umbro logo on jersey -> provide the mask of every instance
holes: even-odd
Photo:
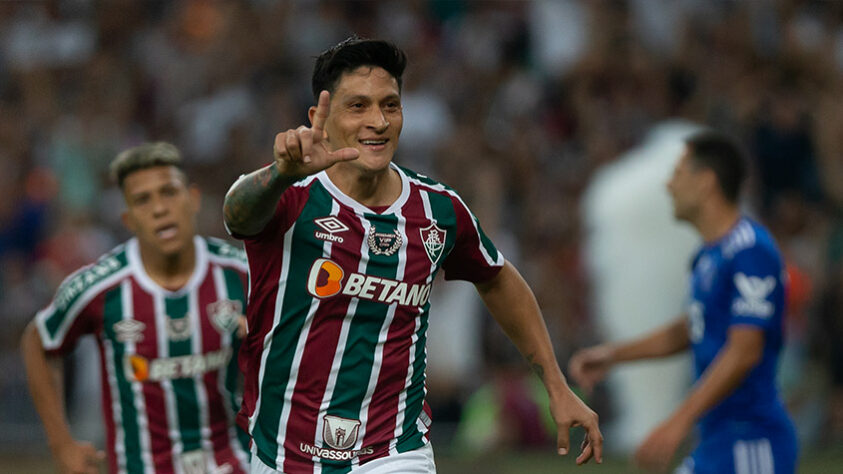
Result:
[[[314,236],[319,239],[333,242],[342,243],[344,240],[342,236],[334,235],[349,230],[349,228],[335,216],[328,216],[315,219],[314,223],[325,231],[324,232],[317,230],[314,232]]]
[[[146,326],[144,323],[133,319],[125,319],[127,320],[122,320],[116,323],[112,326],[115,333],[117,341],[125,343],[130,342],[137,342],[143,340],[143,331]]]
[[[733,312],[738,315],[759,317],[764,318],[770,317],[774,311],[774,305],[766,299],[776,286],[776,281],[773,276],[769,276],[762,278],[755,276],[748,276],[742,273],[736,273],[734,277],[734,282],[739,293],[740,297],[734,300],[732,306]]]
[[[446,231],[438,227],[435,223],[431,223],[431,225],[425,228],[419,230],[425,250],[430,260],[435,265],[443,253],[446,235]]]

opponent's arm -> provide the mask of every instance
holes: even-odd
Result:
[[[630,341],[618,343],[607,343],[581,350],[574,354],[569,363],[569,371],[576,382],[586,390],[591,390],[595,384],[604,379],[608,371],[613,365],[623,362],[670,356],[688,348],[690,344],[687,327],[687,317],[683,314],[671,322],[641,337]]]
[[[733,326],[729,331],[727,342],[693,388],[690,394],[675,412],[672,418],[690,426],[707,411],[725,398],[741,384],[751,369],[755,367],[762,358],[765,339],[763,330],[750,326]]]
[[[34,323],[30,323],[26,328],[21,340],[21,351],[27,376],[29,389],[36,409],[42,421],[50,448],[58,463],[60,472],[76,474],[95,474],[99,472],[98,464],[104,458],[104,454],[96,450],[91,444],[77,442],[71,434],[63,402],[62,373],[59,365],[60,361],[46,355]]]
[[[491,314],[520,351],[524,355],[544,384],[549,394],[551,413],[557,425],[557,443],[560,454],[566,454],[569,448],[569,429],[574,426],[583,426],[587,432],[587,441],[576,461],[580,464],[585,463],[593,456],[598,462],[602,462],[602,436],[599,429],[597,415],[582,402],[570,389],[557,363],[549,336],[537,302],[532,291],[515,268],[509,262],[505,262],[504,266],[492,280],[476,285],[479,293]]]
[[[643,359],[667,357],[687,349],[690,345],[687,326],[687,317],[683,314],[665,325],[638,339],[619,344],[610,344],[612,361],[616,363]]]
[[[242,177],[235,183],[225,196],[223,210],[224,220],[229,231],[244,236],[250,236],[259,233],[271,219],[282,193],[297,180],[323,170],[338,162],[357,158],[359,151],[353,148],[345,148],[333,151],[329,146],[324,127],[330,111],[330,94],[326,91],[321,91],[317,106],[310,108],[309,113],[312,127],[301,126],[276,135],[273,149],[274,163]]]
[[[636,461],[645,468],[656,469],[665,469],[679,445],[688,434],[696,421],[704,414],[734,391],[746,377],[750,370],[756,366],[762,357],[765,340],[763,330],[749,326],[732,326],[726,343],[695,385],[690,394],[680,405],[669,418],[658,426],[636,452]]]

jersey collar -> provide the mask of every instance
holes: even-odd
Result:
[[[343,192],[333,183],[324,170],[316,175],[317,178],[333,197],[343,204],[351,208],[359,215],[376,213],[374,211],[350,197]],[[390,161],[390,168],[398,172],[401,179],[402,190],[399,196],[382,214],[394,214],[401,209],[408,199],[410,194],[410,187],[408,178],[401,168]]]
[[[156,283],[148,274],[144,268],[140,253],[138,241],[136,237],[131,238],[127,243],[126,248],[128,262],[140,286],[150,293],[163,295],[169,297],[180,297],[190,292],[197,287],[204,278],[207,271],[208,261],[208,256],[206,244],[200,236],[194,236],[195,264],[193,272],[187,283],[182,287],[175,291],[167,290]]]

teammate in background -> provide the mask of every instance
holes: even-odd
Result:
[[[253,441],[252,473],[345,472],[435,473],[434,456],[427,437],[432,418],[425,402],[425,344],[431,284],[440,267],[448,279],[472,280],[489,310],[531,364],[550,393],[551,410],[558,427],[557,444],[561,455],[569,450],[569,428],[581,424],[587,431],[587,440],[576,462],[601,461],[602,441],[595,413],[571,392],[557,364],[540,310],[528,285],[485,236],[476,219],[453,189],[392,163],[402,127],[401,80],[406,61],[404,53],[389,42],[351,38],[322,53],[317,59],[311,83],[318,104],[308,110],[311,125],[277,134],[274,147],[275,162],[240,178],[227,194],[224,207],[225,222],[231,234],[244,240],[250,269],[251,297],[247,315],[250,331],[239,359],[246,379],[243,408],[238,421],[249,428]]]
[[[200,203],[199,189],[189,183],[180,166],[180,151],[168,143],[149,143],[121,152],[110,166],[127,202],[122,221],[135,237],[70,276],[63,282],[50,305],[38,313],[24,333],[21,344],[30,390],[61,473],[98,473],[103,456],[92,445],[73,439],[63,406],[61,372],[55,364],[84,334],[94,334],[100,350],[108,473],[248,473],[248,436],[236,428],[233,420],[239,405],[239,381],[235,355],[243,335],[242,314],[245,303],[246,264],[243,252],[219,240],[195,236],[195,222]]]
[[[727,473],[780,474],[795,472],[797,449],[795,430],[779,397],[775,379],[778,358],[783,342],[782,326],[785,306],[784,270],[781,255],[768,231],[740,213],[737,203],[745,171],[745,160],[739,148],[728,138],[710,130],[691,136],[667,186],[673,201],[675,218],[691,222],[705,242],[693,260],[689,295],[685,312],[672,323],[638,339],[623,343],[599,345],[574,354],[569,365],[571,375],[584,389],[591,389],[617,363],[672,355],[690,347],[693,352],[697,382],[689,395],[667,420],[654,429],[634,455],[642,467],[662,471],[667,469],[680,444],[697,422],[700,430],[700,444],[676,471],[682,473]]]

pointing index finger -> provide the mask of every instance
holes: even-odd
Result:
[[[325,122],[329,114],[330,100],[330,93],[326,90],[322,90],[319,96],[315,114],[314,115],[312,127],[314,141],[318,141],[322,139]]]

